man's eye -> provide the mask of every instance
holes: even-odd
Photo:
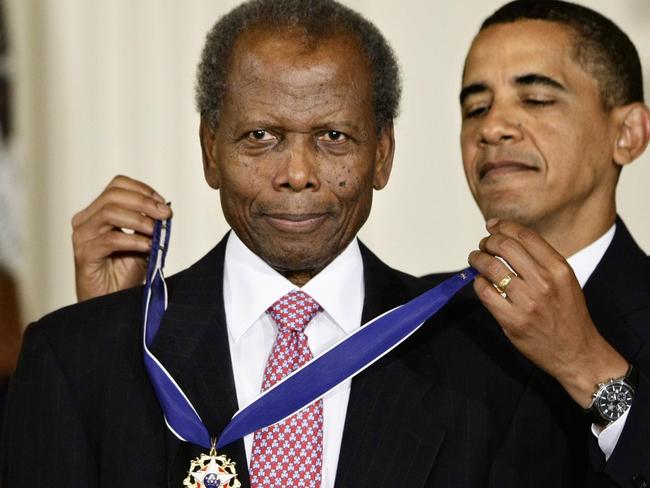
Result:
[[[477,117],[484,114],[488,111],[489,107],[490,106],[484,105],[479,105],[481,106],[477,106],[467,107],[469,108],[464,111],[464,117],[466,118],[470,118]]]
[[[529,98],[525,100],[525,104],[536,106],[541,106],[550,105],[554,103],[554,100],[546,99]]]
[[[247,135],[247,139],[255,141],[270,141],[275,138],[272,134],[267,131],[262,129],[250,131]]]
[[[331,130],[333,131],[328,131],[319,136],[319,139],[328,142],[335,142],[340,143],[348,141],[348,136],[342,132]]]

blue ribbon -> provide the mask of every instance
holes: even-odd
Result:
[[[149,259],[144,296],[144,315],[143,346],[145,367],[159,402],[162,408],[166,424],[175,435],[182,440],[202,446],[208,450],[211,446],[211,441],[209,433],[195,409],[182,390],[165,368],[151,352],[150,348],[161,324],[167,305],[167,288],[164,280],[163,269],[168,247],[171,228],[171,218],[163,222],[156,220],[152,241],[152,249]]]
[[[256,400],[236,413],[218,439],[217,449],[227,445],[257,430],[276,423],[320,398],[341,383],[359,373],[396,347],[418,329],[425,321],[436,313],[462,288],[479,274],[473,268],[467,268],[423,294],[369,322],[260,395]],[[145,289],[144,330],[143,335],[145,366],[164,413],[166,423],[172,432],[183,441],[191,442],[209,449],[211,445],[209,433],[191,403],[164,367],[148,349],[159,327],[167,305],[167,292],[162,271],[168,246],[171,223],[169,219],[166,223],[156,222]]]

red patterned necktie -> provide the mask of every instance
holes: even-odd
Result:
[[[323,407],[322,400],[318,400],[282,421],[255,432],[250,465],[251,488],[299,487],[320,488],[322,473],[323,435]],[[294,290],[281,298],[267,310],[279,328],[274,345],[265,368],[262,386],[262,391],[267,389],[313,358],[304,330],[308,323],[321,309],[320,305],[305,293],[301,291]]]

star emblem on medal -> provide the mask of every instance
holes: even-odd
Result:
[[[235,463],[231,462],[226,456],[221,455],[219,456],[202,454],[199,458],[191,461],[190,467],[188,474],[183,483],[184,487],[195,488],[239,488],[241,485],[236,476]]]

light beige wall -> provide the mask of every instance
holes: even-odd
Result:
[[[227,229],[219,210],[218,197],[203,181],[197,135],[198,118],[193,109],[194,72],[205,32],[216,18],[238,2],[230,0],[9,0],[9,12],[14,30],[19,132],[18,150],[25,173],[28,193],[26,255],[23,271],[24,295],[29,320],[74,300],[70,221],[73,213],[89,203],[117,172],[146,180],[172,201],[176,215],[168,268],[172,272],[187,266],[213,245]],[[388,263],[416,274],[463,267],[466,256],[483,234],[482,220],[465,185],[459,154],[457,97],[464,54],[482,19],[500,5],[502,0],[464,0],[453,2],[438,0],[349,0],[345,3],[363,12],[377,24],[394,46],[403,67],[404,93],[402,113],[397,123],[397,151],[394,173],[387,189],[377,194],[371,218],[361,236]],[[620,211],[643,246],[650,250],[649,203],[650,153],[624,171],[619,194]],[[628,32],[639,48],[646,65],[650,65],[650,3],[646,0],[583,0],[587,4],[610,16]]]

